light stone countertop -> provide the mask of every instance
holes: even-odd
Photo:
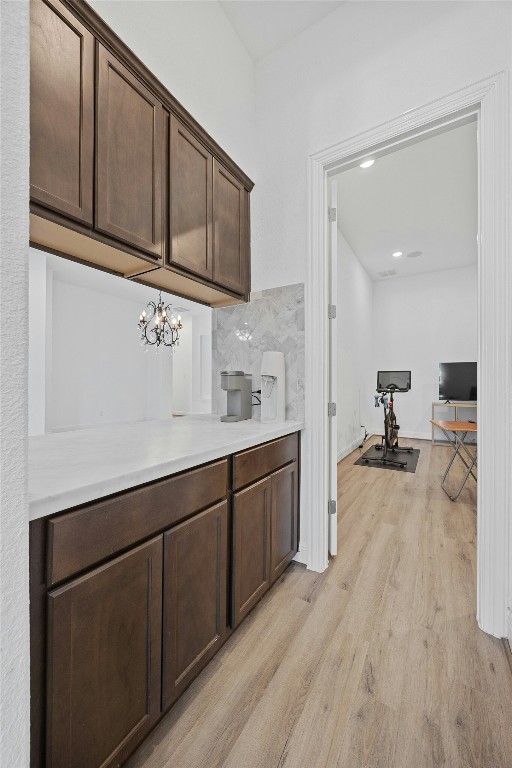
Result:
[[[220,416],[208,414],[173,418],[166,420],[131,423],[90,428],[33,437],[29,437],[29,515],[31,520],[42,517],[179,472],[303,429],[303,422],[291,421],[272,425],[253,420],[230,423],[220,422]]]

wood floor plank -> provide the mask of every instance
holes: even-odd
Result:
[[[130,764],[131,768],[142,768],[151,760],[151,765],[158,768],[172,764],[173,768],[222,766],[238,736],[282,663],[291,642],[304,625],[305,614],[310,611],[308,603],[297,598],[289,600],[283,592],[279,600],[261,608],[259,626],[255,628],[255,638],[248,632],[232,650],[227,643],[216,658],[218,665],[216,675],[205,684],[201,681],[208,667],[186,693],[191,693],[187,708],[177,719],[174,712],[181,704],[182,698],[144,744]],[[287,622],[278,621],[278,616],[285,609],[287,613]],[[254,639],[257,639],[258,655],[254,654]]]
[[[319,673],[293,733],[293,737],[286,746],[281,764],[282,768],[303,765],[309,768],[322,768],[333,763],[332,750],[336,751],[336,743],[338,736],[346,733],[347,725],[360,683],[369,644],[345,633],[342,625],[340,625],[329,646]]]
[[[399,716],[399,727],[393,759],[388,766],[395,768],[410,768],[415,765],[430,768],[450,765],[448,761],[448,747],[443,726],[444,721],[443,702],[447,692],[442,639],[436,629],[422,627],[410,631],[408,652],[404,660],[407,671],[406,681],[402,693],[402,698]]]
[[[319,671],[328,645],[340,622],[348,597],[347,593],[331,585],[326,581],[317,606],[324,619],[320,624],[316,615],[310,615],[297,635],[292,641],[286,656],[251,716],[224,764],[226,768],[264,768],[281,765],[293,732],[305,705],[309,692]]]
[[[347,726],[341,749],[338,754],[332,753],[327,765],[338,768],[380,768],[393,765],[393,758],[398,726],[398,715],[387,707],[366,691],[360,689],[356,698],[351,716]]]
[[[496,721],[492,699],[473,689],[455,682],[450,687],[447,694],[444,726],[448,748],[448,765],[453,766],[461,766],[469,768],[495,768],[499,766],[505,768],[512,768],[510,757],[510,721]]]
[[[440,768],[512,768],[512,671],[502,642],[483,633],[476,624],[476,483],[470,478],[457,502],[451,502],[439,485],[452,449],[422,441],[406,441],[421,449],[415,474],[354,465],[359,449],[338,464],[338,555],[323,574],[312,573],[294,562],[127,764],[127,768]],[[463,465],[454,467],[453,484],[462,478]]]

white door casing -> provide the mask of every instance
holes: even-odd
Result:
[[[328,334],[326,313],[329,260],[325,221],[327,172],[364,157],[369,151],[395,145],[475,112],[478,116],[479,220],[478,279],[478,363],[479,423],[478,440],[479,464],[477,536],[477,621],[483,630],[498,637],[505,637],[509,629],[507,609],[512,600],[512,575],[509,560],[512,553],[512,527],[509,520],[512,509],[511,437],[512,431],[512,272],[509,256],[509,214],[510,208],[509,161],[509,74],[506,70],[419,108],[411,110],[390,121],[314,154],[308,158],[308,272],[306,318],[306,341],[308,352],[306,375],[306,428],[304,434],[304,459],[309,470],[303,486],[303,507],[306,511],[308,539],[307,567],[322,572],[328,565],[328,518],[325,514],[328,491],[328,385],[326,373],[328,357]]]
[[[328,360],[329,394],[329,402],[337,405],[337,322],[334,309],[337,304],[337,182],[329,179],[328,184],[329,207],[327,217],[329,224],[329,248],[330,252],[327,287],[329,310],[328,335],[329,339],[328,344],[329,349]],[[335,407],[328,419],[328,434],[329,510],[328,550],[331,556],[337,556],[337,418]]]

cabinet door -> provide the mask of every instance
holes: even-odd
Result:
[[[164,635],[163,658],[163,710],[167,709],[178,697],[218,650],[226,634],[227,520],[227,502],[222,502],[175,527],[164,535]]]
[[[31,0],[30,103],[30,193],[33,200],[92,226],[93,215],[94,69],[94,40],[92,35],[61,3],[50,0]]]
[[[96,227],[100,230],[126,242],[143,251],[159,257],[162,251],[162,148],[163,108],[159,101],[112,55],[98,44],[97,103]]]
[[[171,115],[170,122],[170,212],[171,262],[205,278],[213,279],[212,261],[212,155],[203,146],[181,123],[175,116]]]
[[[272,585],[285,569],[297,552],[297,515],[298,511],[297,494],[298,486],[297,463],[293,462],[271,476],[271,582]]]
[[[238,293],[245,293],[248,289],[248,195],[242,184],[219,163],[215,158],[213,164],[213,215],[214,237],[214,281]]]
[[[159,537],[48,594],[47,740],[47,765],[56,768],[107,768],[120,765],[157,720],[160,712],[162,561],[162,537]]]
[[[271,480],[267,478],[233,495],[233,564],[232,583],[233,589],[232,624],[234,629],[270,587],[270,506]]]

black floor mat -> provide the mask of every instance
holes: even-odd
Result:
[[[373,445],[353,464],[357,465],[385,469],[398,470],[396,471],[415,473],[419,457],[420,449],[413,449],[411,453],[404,451],[398,451],[396,452],[388,451],[388,458],[406,463],[404,468],[392,464],[382,463],[379,461],[370,461],[366,462],[365,459],[370,458],[374,458],[381,459],[383,455],[383,450],[378,450]]]

